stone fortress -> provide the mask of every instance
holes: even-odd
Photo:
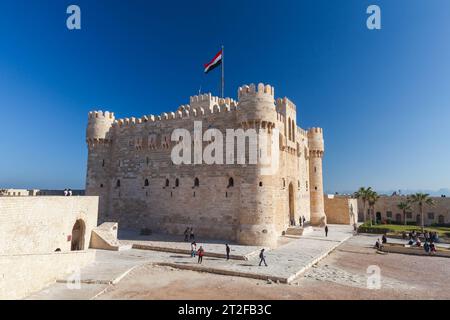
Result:
[[[191,97],[189,105],[180,106],[176,112],[163,113],[159,116],[150,115],[137,118],[116,119],[114,113],[98,111],[89,113],[86,137],[88,152],[86,195],[99,196],[99,222],[116,221],[124,229],[140,229],[147,228],[157,233],[182,234],[187,227],[193,227],[197,236],[233,241],[241,244],[274,246],[278,238],[289,228],[292,220],[298,225],[302,216],[313,225],[323,225],[326,221],[323,192],[322,159],[324,152],[323,132],[321,128],[302,129],[297,125],[296,105],[287,98],[275,99],[273,86],[261,84],[240,87],[238,91],[238,101],[228,98],[220,98],[205,94]],[[214,127],[224,133],[227,129],[254,129],[259,132],[263,130],[271,136],[277,133],[279,141],[279,167],[274,175],[260,175],[261,164],[195,164],[173,165],[171,158],[171,149],[177,142],[170,141],[173,129],[184,128],[194,133],[194,121],[201,121],[203,131]]]

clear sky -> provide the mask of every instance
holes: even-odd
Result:
[[[450,0],[376,0],[230,1],[58,0],[0,0],[0,105],[1,127],[0,186],[27,188],[84,188],[87,156],[85,133],[88,110],[112,110],[118,117],[137,116],[173,111],[201,89],[219,95],[220,70],[216,70],[205,76],[202,68],[225,44],[226,72],[226,95],[236,98],[238,85],[263,82],[274,86],[277,97],[287,96],[297,104],[297,123],[304,128],[319,126],[324,128],[326,147],[324,166],[325,189],[329,192],[351,190],[363,185],[370,185],[377,189],[437,189],[450,186]],[[70,31],[66,28],[66,8],[71,4],[80,5],[82,14],[82,30]],[[366,9],[371,4],[380,5],[382,15],[382,30],[371,31],[366,28]]]

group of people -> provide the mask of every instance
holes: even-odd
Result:
[[[305,226],[305,224],[306,220],[304,216],[300,216],[302,217],[299,217],[299,226]],[[296,226],[296,224],[295,219],[291,219],[290,222],[291,226]]]
[[[72,192],[73,193],[71,189],[64,189],[64,196],[72,196]]]
[[[409,238],[408,244],[412,246],[422,247],[422,243],[420,239],[421,235],[424,239],[425,243],[424,241],[423,247],[426,253],[428,254],[432,254],[436,252],[436,248],[435,243],[439,240],[438,236],[436,232],[429,232],[427,231],[420,235],[414,230],[408,234],[408,240]]]
[[[433,232],[425,231],[424,233],[418,234],[414,229],[413,231],[408,233],[404,232],[402,233],[403,239],[408,239],[410,243],[412,241],[414,242],[412,243],[417,242],[418,239],[420,243],[420,237],[424,238],[425,242],[431,242],[435,243],[439,242],[439,237],[437,233],[438,232]]]
[[[383,249],[383,245],[387,243],[387,239],[386,234],[383,234],[381,240],[381,242],[379,238],[378,238],[375,244],[375,248],[380,251],[384,250]]]
[[[205,251],[203,247],[203,246],[200,245],[199,249],[197,249],[197,244],[194,240],[191,244],[191,257],[195,257],[198,256],[198,263],[201,264],[203,260],[203,256],[205,255]],[[260,260],[259,265],[260,267],[263,262],[265,266],[268,266],[265,259],[265,249],[263,248],[260,252],[259,256]],[[227,243],[225,246],[226,257],[226,261],[230,259],[230,254],[231,250],[229,245]]]
[[[192,226],[190,229],[188,226],[184,232],[184,241],[187,242],[190,240],[195,240],[195,237],[194,232]]]

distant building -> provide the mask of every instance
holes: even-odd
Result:
[[[404,223],[405,219],[402,211],[396,206],[402,202],[406,202],[407,198],[407,195],[400,196],[396,195],[392,196],[381,195],[375,205],[374,210],[374,215],[377,221],[382,222],[387,222]],[[424,220],[426,225],[439,224],[450,224],[450,198],[444,197],[431,197],[436,204],[433,206],[424,205]],[[412,204],[410,212],[406,212],[406,223],[414,223],[421,224],[420,210],[417,204]],[[364,216],[363,209],[363,204],[362,200],[358,200],[358,205],[359,210],[358,212],[359,218],[362,222]],[[369,217],[369,210],[366,203],[366,216]]]
[[[64,190],[41,189],[0,189],[0,196],[63,196],[64,194]],[[80,196],[85,195],[85,191],[83,190],[72,190],[72,196]]]

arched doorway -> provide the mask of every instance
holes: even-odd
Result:
[[[376,215],[376,223],[380,223],[382,219],[381,212],[377,212]]]
[[[295,212],[294,193],[294,189],[292,183],[290,183],[289,186],[289,224],[291,225],[295,225]]]
[[[86,229],[84,221],[82,219],[78,219],[75,223],[72,230],[71,245],[71,250],[74,251],[84,250],[84,246],[85,230]]]

